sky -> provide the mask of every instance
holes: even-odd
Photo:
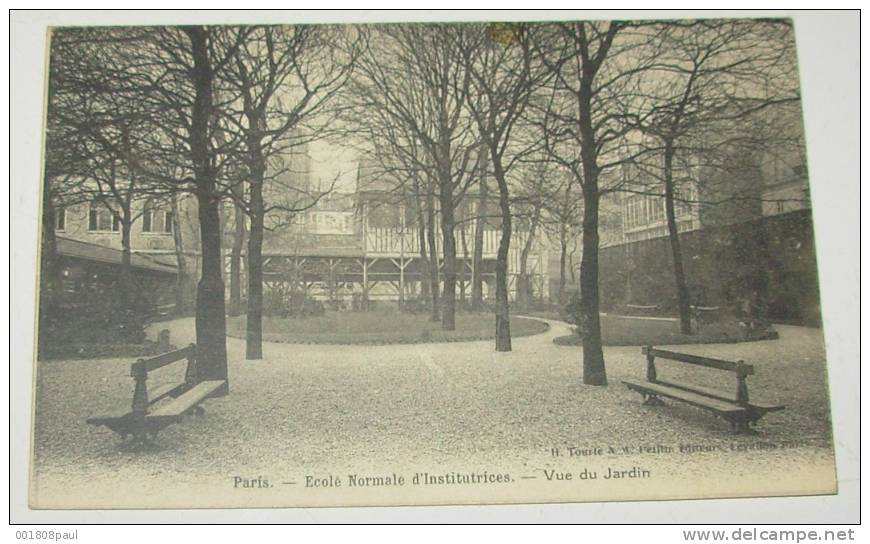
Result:
[[[309,146],[309,152],[311,159],[311,180],[315,185],[320,180],[326,188],[333,180],[337,175],[336,190],[340,192],[354,192],[356,184],[357,164],[357,152],[350,147],[346,147],[334,142],[321,141],[312,142]]]

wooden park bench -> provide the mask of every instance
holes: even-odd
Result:
[[[223,380],[198,381],[196,369],[196,344],[163,354],[149,359],[140,359],[131,364],[131,375],[134,379],[134,389],[131,410],[120,409],[115,413],[88,418],[88,424],[105,426],[117,433],[124,439],[131,434],[136,442],[144,442],[147,435],[154,439],[159,431],[167,426],[180,421],[184,415],[192,412],[203,416],[204,410],[200,404],[210,397],[220,394],[226,390],[227,381]],[[151,372],[182,361],[187,361],[183,380],[170,382],[149,390],[146,383]]]
[[[634,311],[639,312],[645,315],[656,313],[660,310],[660,304],[626,304],[626,308]]]
[[[735,362],[657,349],[649,345],[641,349],[647,360],[646,381],[634,380],[622,380],[629,389],[640,392],[645,398],[644,404],[656,406],[664,404],[660,397],[666,397],[708,410],[728,420],[736,432],[741,433],[752,432],[749,426],[753,425],[768,412],[785,409],[783,405],[770,405],[750,402],[749,394],[746,378],[754,373],[754,367],[741,361]],[[682,363],[686,363],[721,371],[733,372],[736,377],[736,390],[734,394],[703,386],[671,380],[665,381],[658,378],[655,363],[656,357]]]
[[[691,305],[690,308],[693,321],[695,326],[693,328],[698,332],[701,326],[713,323],[719,320],[721,316],[721,308],[718,306],[709,306]]]

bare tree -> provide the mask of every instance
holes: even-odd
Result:
[[[311,199],[295,197],[266,203],[264,197],[265,181],[279,179],[278,172],[267,173],[269,164],[275,164],[275,159],[312,140],[318,129],[329,125],[329,119],[321,119],[321,127],[315,127],[311,120],[319,115],[329,114],[326,109],[349,77],[357,54],[354,46],[341,48],[348,31],[340,28],[309,26],[265,26],[248,29],[235,52],[224,83],[240,95],[240,101],[225,106],[231,130],[238,133],[242,146],[248,181],[248,194],[243,203],[250,221],[247,254],[248,301],[246,359],[262,359],[262,327],[263,293],[262,250],[266,215],[270,209],[296,213],[313,205]],[[292,195],[302,195],[308,192],[302,187],[288,187],[286,192]]]
[[[483,293],[483,248],[489,201],[489,186],[487,181],[488,171],[487,151],[484,144],[482,144],[480,167],[480,175],[476,207],[473,245],[471,291],[471,310],[480,311],[484,308]]]
[[[132,277],[132,255],[131,236],[133,224],[142,216],[144,206],[136,207],[137,202],[141,204],[149,193],[147,180],[141,179],[139,174],[132,169],[126,168],[123,160],[112,151],[121,145],[126,153],[130,153],[129,133],[126,128],[122,128],[121,142],[111,144],[107,149],[98,142],[89,154],[94,159],[87,179],[80,187],[83,195],[90,194],[92,205],[97,203],[108,212],[110,224],[105,226],[101,225],[93,225],[98,228],[120,229],[122,253],[120,283],[118,291],[121,309],[129,310],[137,297],[136,286]],[[101,215],[98,210],[93,210],[96,219]],[[104,134],[100,139],[107,138]]]
[[[793,76],[796,72],[790,25],[782,21],[724,20],[719,21],[667,22],[648,29],[652,36],[648,46],[650,62],[643,80],[642,98],[651,102],[648,114],[639,120],[639,127],[646,136],[644,142],[652,152],[643,159],[655,163],[645,171],[663,188],[665,213],[672,256],[681,330],[685,334],[692,333],[689,289],[684,268],[674,202],[687,200],[687,195],[678,195],[680,189],[675,181],[676,158],[681,154],[685,165],[694,162],[689,155],[698,153],[699,140],[706,140],[705,146],[722,146],[725,141],[735,139],[734,122],[768,108],[799,100],[797,82]],[[733,125],[730,129],[723,130],[725,124]]]
[[[227,379],[225,296],[222,274],[221,233],[219,210],[222,195],[218,181],[214,93],[216,73],[224,69],[231,60],[243,37],[240,33],[226,50],[215,50],[216,30],[201,25],[181,28],[189,42],[189,51],[192,62],[187,71],[193,87],[193,101],[188,113],[187,104],[172,104],[178,108],[190,151],[190,159],[199,213],[202,258],[201,275],[197,290],[196,305],[196,331],[199,359],[210,363],[200,370],[199,379]],[[165,45],[164,51],[174,56],[179,52]]]
[[[63,297],[55,232],[58,208],[88,200],[79,189],[87,175],[87,161],[82,142],[78,135],[78,130],[74,124],[62,121],[63,114],[69,115],[79,107],[82,97],[69,79],[73,72],[70,68],[70,63],[77,64],[77,58],[66,59],[77,52],[72,35],[68,33],[53,32],[49,68],[49,90],[47,100],[47,112],[42,189],[41,240],[39,307],[39,354],[44,353],[50,341],[51,330],[58,320],[57,311]]]
[[[202,264],[196,299],[196,330],[199,355],[198,378],[226,380],[227,374],[224,299],[221,257],[220,203],[227,191],[225,171],[234,141],[218,137],[221,133],[216,107],[220,102],[234,100],[216,87],[217,76],[226,68],[247,31],[220,27],[189,26],[184,27],[92,29],[88,39],[99,56],[95,57],[101,69],[92,74],[93,82],[115,99],[127,98],[138,110],[149,114],[153,130],[145,131],[139,147],[128,146],[126,136],[119,139],[102,138],[98,141],[122,160],[130,175],[151,180],[162,194],[174,195],[179,192],[192,192],[197,199]],[[106,110],[106,117],[116,126],[125,119],[118,111]],[[91,123],[91,135],[98,134],[92,129],[103,125]]]
[[[131,51],[120,46],[122,35],[120,30],[65,29],[53,33],[53,51],[49,141],[53,157],[49,162],[49,172],[60,167],[63,171],[53,172],[55,186],[53,196],[69,204],[85,202],[101,207],[105,213],[93,208],[90,228],[106,228],[121,233],[122,254],[118,304],[122,311],[130,311],[137,298],[132,273],[131,231],[133,225],[142,214],[142,203],[151,198],[165,198],[165,189],[136,167],[141,164],[149,135],[155,128],[155,118],[130,85],[132,78],[124,72],[131,61]],[[96,224],[95,219],[107,217],[107,224]]]
[[[572,257],[577,245],[575,240],[581,232],[582,198],[576,178],[562,168],[553,168],[541,190],[543,207],[543,215],[542,226],[550,238],[556,238],[559,246],[559,279],[556,299],[561,305],[565,302],[567,278],[570,273],[573,283],[574,277]]]
[[[57,206],[79,203],[85,201],[79,191],[82,181],[86,178],[87,158],[75,124],[63,120],[64,115],[68,116],[79,108],[82,96],[68,80],[73,72],[70,65],[78,63],[76,58],[67,59],[78,51],[72,34],[55,31],[52,35],[49,69],[49,88],[47,106],[44,176],[42,182],[42,212],[40,282],[40,304],[51,305],[60,292],[57,262],[55,230]],[[40,319],[47,318],[50,312],[41,310]]]
[[[232,186],[232,199],[234,207],[232,245],[230,259],[230,293],[228,315],[237,317],[241,312],[241,267],[242,251],[247,235],[247,221],[244,207],[242,203],[245,197],[244,192],[244,183],[240,182]]]
[[[377,35],[377,40],[370,40],[370,46],[361,62],[356,87],[366,89],[364,99],[368,107],[376,108],[406,129],[422,151],[421,166],[426,175],[432,180],[440,210],[443,257],[443,289],[441,322],[444,330],[455,330],[456,264],[455,211],[473,180],[478,144],[474,124],[467,114],[466,106],[470,96],[471,77],[464,63],[453,54],[448,34],[459,31],[455,25],[423,24],[396,26],[379,26],[370,30]]]
[[[553,183],[554,173],[553,164],[545,158],[531,161],[523,166],[518,177],[518,185],[514,199],[519,212],[515,213],[525,229],[525,236],[519,258],[519,268],[517,278],[517,304],[524,305],[531,302],[533,293],[533,275],[528,273],[528,265],[531,252],[538,240],[539,231],[543,228],[546,200],[548,193],[548,185]]]
[[[175,291],[175,313],[183,315],[190,309],[192,300],[189,294],[188,284],[191,273],[188,259],[186,253],[187,248],[183,230],[183,225],[187,223],[181,219],[184,212],[179,204],[181,193],[173,193],[170,197],[169,202],[172,215],[172,227],[173,241],[175,250],[177,271]]]
[[[644,68],[629,55],[641,39],[627,31],[633,27],[621,22],[574,22],[551,25],[551,34],[543,39],[538,49],[542,59],[555,74],[549,98],[542,110],[544,146],[553,160],[571,172],[582,190],[583,202],[580,321],[579,327],[583,343],[583,383],[590,385],[607,385],[607,379],[601,339],[598,268],[600,199],[612,186],[616,177],[607,173],[631,158],[631,151],[626,155],[627,135],[633,130],[626,121],[636,115],[634,102],[625,98],[632,90],[634,76]]]
[[[466,25],[452,35],[452,43],[471,74],[475,100],[468,100],[468,108],[474,118],[498,187],[501,216],[501,235],[496,264],[496,351],[511,351],[508,287],[508,262],[513,225],[511,215],[509,177],[514,167],[537,147],[536,138],[524,138],[520,126],[528,104],[537,88],[547,81],[550,73],[542,63],[533,61],[529,28],[524,25],[495,24],[491,25]],[[528,247],[523,255],[528,256]]]
[[[376,187],[381,192],[379,206],[399,206],[410,201],[416,213],[417,219],[420,258],[424,265],[423,294],[430,299],[431,321],[440,321],[440,275],[436,241],[438,209],[435,202],[437,197],[437,185],[433,174],[434,166],[416,134],[415,129],[404,123],[386,107],[376,107],[381,102],[376,89],[360,77],[353,81],[348,93],[350,102],[354,105],[345,120],[349,128],[348,135],[357,146],[365,164],[360,173],[360,190],[368,190]],[[366,205],[370,208],[375,204],[370,202]]]

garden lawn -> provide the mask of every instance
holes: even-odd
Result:
[[[687,335],[680,332],[679,320],[672,318],[652,318],[601,314],[602,341],[604,346],[676,345],[692,344],[731,343],[772,339],[777,336],[774,330],[751,331],[736,321],[725,321],[716,323],[702,324],[698,334]],[[582,345],[582,340],[579,336],[573,334],[555,338],[554,342],[560,345]],[[554,317],[541,314],[540,317],[554,319]]]
[[[263,318],[263,340],[267,342],[322,344],[403,344],[486,340],[494,338],[494,318],[492,314],[456,313],[456,331],[443,331],[440,323],[431,321],[429,314],[415,314],[381,311],[367,312],[328,312],[323,316],[303,318]],[[542,333],[548,330],[549,325],[543,321],[517,317],[511,317],[511,337],[519,337]],[[228,336],[245,339],[246,331],[246,316],[228,318],[227,324]]]

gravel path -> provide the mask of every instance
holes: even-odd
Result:
[[[619,379],[644,376],[644,360],[636,347],[605,348],[610,387],[582,386],[580,348],[554,345],[551,338],[569,333],[566,324],[553,321],[549,332],[515,340],[513,353],[494,353],[491,342],[377,346],[344,346],[265,344],[263,361],[244,361],[244,341],[228,337],[230,396],[205,402],[206,416],[166,428],[147,451],[128,451],[110,431],[85,425],[85,418],[130,403],[129,360],[52,361],[39,363],[37,385],[35,468],[30,503],[41,508],[263,506],[558,501],[818,493],[835,491],[822,334],[819,330],[781,326],[779,340],[729,345],[682,346],[683,351],[755,363],[757,375],[750,378],[750,391],[755,401],[785,403],[789,408],[762,419],[757,436],[734,435],[725,421],[678,403],[658,408],[642,406],[640,397],[620,384]],[[413,475],[482,472],[505,475],[506,483],[412,485]],[[385,477],[394,474],[405,479],[403,486],[348,487],[349,474]],[[195,337],[192,318],[157,325],[171,330],[174,343],[181,346]],[[608,469],[650,471],[644,478],[603,479]],[[342,487],[306,488],[306,477],[327,478],[342,478]],[[549,481],[545,469],[571,473],[572,481]],[[599,477],[580,481],[584,470]],[[690,374],[665,368],[674,377]],[[156,374],[150,386],[161,383]]]

